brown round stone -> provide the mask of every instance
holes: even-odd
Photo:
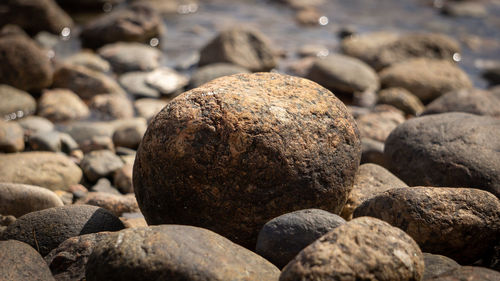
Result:
[[[315,207],[339,214],[352,187],[353,178],[359,164],[360,156],[359,132],[353,119],[343,104],[332,93],[315,83],[305,79],[283,75],[267,73],[241,74],[220,78],[183,94],[172,101],[153,119],[138,150],[134,168],[134,188],[140,208],[149,224],[175,223],[206,227],[248,247],[254,247],[258,233],[265,222],[284,213],[296,210]]]
[[[299,280],[343,280],[347,281],[362,280],[421,280],[424,270],[424,261],[422,253],[414,240],[401,230],[375,218],[363,217],[353,220],[332,230],[301,251],[283,270],[280,276],[280,281]]]
[[[0,241],[0,260],[1,264],[0,269],[0,280],[21,280],[44,281],[50,281],[55,280],[52,275],[47,265],[39,253],[28,244],[14,240],[9,240],[7,241]]]

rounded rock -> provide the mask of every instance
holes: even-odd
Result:
[[[349,220],[352,219],[352,214],[356,208],[364,202],[380,193],[390,189],[402,187],[407,187],[407,185],[383,167],[375,164],[362,164],[359,168],[354,179],[353,188],[341,213],[342,217]]]
[[[7,84],[22,90],[38,90],[50,86],[52,82],[53,70],[48,56],[35,42],[28,37],[22,36],[6,36],[0,38],[0,60],[2,63],[0,66],[0,84]]]
[[[424,253],[425,269],[424,274],[422,280],[427,280],[457,269],[461,267],[457,262],[447,257],[440,255],[436,255],[428,253]]]
[[[247,247],[254,247],[258,232],[265,222],[286,212],[313,207],[336,213],[340,212],[352,186],[352,181],[361,156],[359,134],[355,122],[345,107],[332,93],[315,83],[305,79],[270,73],[241,74],[220,78],[183,94],[174,99],[152,120],[138,150],[134,168],[134,188],[141,210],[149,224],[176,223],[206,227]]]
[[[0,85],[0,99],[3,103],[0,103],[0,118],[7,119],[12,119],[10,115],[14,114],[17,116],[14,119],[20,118],[33,114],[36,110],[36,102],[34,98],[28,93],[15,88],[8,85]]]
[[[120,43],[109,44],[104,46],[98,50],[98,54],[110,63],[115,73],[123,73],[133,71],[149,71],[158,68],[163,55],[159,49],[140,43],[136,43],[118,42]]]
[[[100,120],[130,119],[134,117],[134,111],[132,102],[127,97],[123,95],[113,94],[103,94],[94,96],[90,101],[89,107],[93,115]]]
[[[306,209],[285,214],[273,219],[266,223],[259,233],[256,248],[256,253],[262,256],[277,266],[278,268],[282,268],[291,260],[303,249],[328,232],[337,227],[345,223],[345,220],[337,215],[318,209]]]
[[[69,205],[67,206],[57,207],[29,213],[17,219],[13,224],[9,225],[2,235],[2,239],[13,239],[27,243],[39,251],[42,256],[46,255],[67,239],[73,237],[81,235],[105,231],[117,231],[123,229],[124,225],[120,220],[105,209],[93,206],[83,205]]]
[[[54,207],[64,206],[61,200],[54,192],[42,187],[29,185],[9,183],[0,183],[0,214],[5,215],[12,215],[16,217],[19,217],[28,213]]]
[[[380,79],[383,87],[400,87],[406,89],[418,97],[423,101],[430,101],[450,91],[459,89],[472,87],[472,83],[466,73],[454,64],[448,61],[419,58],[410,60],[395,64],[383,70],[380,74]]]
[[[500,272],[486,268],[481,267],[469,266],[463,266],[459,268],[441,275],[427,280],[432,281],[454,281],[471,280],[492,281],[496,281],[500,279]]]
[[[298,280],[393,280],[421,280],[424,270],[424,261],[423,256],[418,246],[413,239],[401,230],[375,218],[364,217],[353,220],[334,229],[317,240],[299,253],[283,270],[279,281]]]
[[[377,141],[384,142],[393,130],[399,125],[405,122],[405,116],[401,111],[391,107],[386,108],[376,108],[375,111],[361,116],[356,119],[360,132],[361,138],[369,138]]]
[[[84,156],[84,157],[80,164],[85,175],[87,179],[95,183],[98,179],[112,175],[116,170],[120,169],[123,165],[122,160],[115,154],[109,150],[97,150],[91,152]]]
[[[199,64],[201,66],[214,63],[232,63],[254,72],[259,71],[268,71],[275,67],[277,63],[276,56],[271,48],[271,44],[268,38],[258,31],[251,29],[240,27],[229,29],[221,32],[201,50]]]
[[[111,233],[107,232],[100,232],[98,233],[87,234],[69,238],[61,243],[58,247],[54,249],[47,255],[44,258],[52,273],[55,278],[60,281],[67,280],[85,280],[85,267],[89,257],[97,244],[106,238]]]
[[[335,93],[353,94],[354,92],[375,91],[379,88],[380,85],[378,77],[373,69],[362,61],[355,58],[337,54],[333,54],[323,58],[317,58],[306,77],[331,90]]]
[[[419,114],[424,110],[424,106],[418,97],[417,97],[407,90],[403,88],[390,88],[379,91],[377,104],[387,104],[393,106],[407,114],[415,116]]]
[[[62,154],[47,152],[26,152],[22,153],[0,155],[0,167],[2,167],[2,173],[0,173],[0,182],[20,183],[41,186],[53,190],[68,190],[71,185],[78,184],[82,177],[82,171],[71,159]]]
[[[89,258],[86,269],[86,277],[88,281],[105,280],[186,280],[198,281],[207,280],[278,280],[279,270],[265,259],[246,249],[233,243],[227,239],[208,230],[190,226],[170,225],[132,228],[111,234],[97,245]]]
[[[469,187],[487,190],[500,198],[500,152],[498,148],[500,144],[498,137],[500,133],[500,119],[491,117],[480,116],[464,113],[444,113],[414,118],[407,121],[396,128],[385,141],[385,155],[389,162],[390,170],[402,180],[412,186],[422,185],[426,186]]]
[[[14,240],[9,240],[7,241],[0,241],[0,261],[2,266],[0,268],[0,280],[19,280],[42,281],[55,281],[47,265],[39,253],[28,244]]]
[[[87,105],[81,100],[79,96],[70,90],[66,89],[53,89],[49,90],[44,90],[42,95],[38,103],[38,115],[46,118],[54,122],[60,122],[71,121],[80,119],[84,119],[89,116],[89,110]]]
[[[467,188],[420,187],[408,187],[389,190],[367,200],[354,211],[354,217],[365,216],[371,216],[384,220],[392,225],[400,228],[414,238],[423,251],[435,254],[440,254],[452,258],[460,263],[473,263],[479,259],[494,246],[500,236],[500,200],[490,193],[482,190]]]
[[[217,78],[230,75],[244,73],[250,73],[247,69],[237,65],[228,63],[213,63],[215,64],[210,64],[199,68],[194,72],[190,79],[189,84],[190,88],[195,88],[200,86]]]
[[[0,153],[3,152],[11,153],[15,152],[19,152],[23,151],[25,147],[24,136],[24,132],[22,128],[18,123],[14,122],[6,122],[0,119]]]
[[[133,194],[123,195],[118,195],[102,192],[89,192],[85,197],[77,201],[76,204],[82,204],[96,206],[101,207],[109,211],[113,214],[119,217],[124,213],[131,213],[138,212],[139,208],[135,197]]]
[[[491,92],[479,89],[463,89],[452,91],[443,95],[427,105],[421,115],[436,114],[450,112],[464,112],[479,115],[483,115],[495,117],[500,117],[500,98],[496,96]]]

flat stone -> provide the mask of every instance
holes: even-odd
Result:
[[[129,72],[120,76],[119,81],[121,85],[124,89],[126,91],[133,96],[137,98],[159,98],[161,95],[160,91],[150,86],[145,82],[150,72]]]
[[[373,112],[363,115],[357,118],[356,121],[357,122],[361,137],[365,138],[369,138],[377,141],[384,142],[393,130],[399,125],[406,121],[404,114],[400,111],[396,109],[390,108],[386,109],[382,108]]]
[[[9,183],[0,183],[0,214],[5,215],[11,215],[18,217],[28,213],[54,207],[64,206],[61,199],[53,192],[45,188],[37,186]]]
[[[119,217],[124,213],[138,212],[139,208],[136,200],[135,195],[131,194],[127,195],[116,195],[108,193],[100,192],[90,192],[84,197],[77,201],[76,204],[83,204],[101,207],[109,211],[113,214]]]
[[[41,186],[53,190],[61,189],[66,191],[72,185],[79,183],[82,177],[82,172],[78,166],[65,155],[49,152],[24,152],[15,154],[0,154],[0,167],[2,167],[2,173],[0,173],[0,182],[20,183]]]
[[[478,260],[495,245],[500,234],[500,200],[490,193],[482,190],[467,188],[420,187],[408,187],[391,189],[367,200],[354,211],[354,217],[365,216],[371,216],[384,220],[392,225],[400,228],[413,238],[419,245],[423,251],[435,254],[444,255],[464,264],[470,264]]]
[[[359,136],[356,124],[344,105],[330,92],[317,84],[306,79],[271,73],[239,74],[220,78],[176,97],[152,120],[138,150],[134,168],[134,189],[142,212],[149,224],[175,223],[206,227],[250,248],[254,248],[259,230],[265,222],[284,213],[305,208],[319,208],[335,213],[340,212],[351,189],[353,178],[361,156]]]
[[[163,56],[161,51],[158,49],[144,44],[136,43],[121,42],[117,43],[109,44],[102,47],[97,51],[99,55],[108,61],[111,65],[115,73],[123,73],[133,71],[148,71],[153,70],[159,67]]]
[[[110,72],[111,68],[109,62],[105,60],[98,55],[91,51],[87,51],[83,50],[63,60],[64,63],[74,65],[79,65],[95,71],[97,71],[105,73]]]
[[[189,83],[189,88],[195,88],[200,86],[217,78],[230,75],[244,73],[250,73],[249,70],[237,65],[229,63],[215,63],[211,64],[197,68],[191,77]]]
[[[265,259],[246,249],[233,243],[227,239],[208,230],[191,226],[171,225],[163,225],[144,228],[131,228],[111,234],[98,244],[90,256],[86,268],[86,281],[101,280],[201,280],[278,280],[279,270]]]
[[[402,88],[387,88],[379,92],[378,97],[377,103],[390,105],[402,111],[407,114],[415,116],[420,114],[424,110],[424,106],[418,97],[414,95],[406,89]]]
[[[157,90],[162,94],[168,96],[176,93],[183,88],[188,84],[188,78],[180,74],[174,70],[166,67],[162,67],[155,70],[149,73],[146,78],[146,84],[151,87]]]
[[[95,95],[90,101],[89,107],[91,111],[93,116],[99,120],[107,120],[126,119],[130,119],[134,117],[134,111],[132,102],[131,102],[126,95],[110,94]]]

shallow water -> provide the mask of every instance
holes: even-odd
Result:
[[[459,18],[442,15],[435,6],[439,6],[442,0],[326,0],[320,9],[328,24],[307,28],[296,23],[294,10],[286,6],[269,0],[206,0],[200,2],[197,6],[181,7],[179,11],[188,13],[166,16],[167,33],[159,41],[166,55],[165,65],[189,72],[195,64],[198,52],[219,30],[236,25],[252,26],[260,30],[271,38],[275,47],[285,52],[286,56],[280,63],[278,71],[287,73],[287,66],[298,57],[297,50],[305,44],[320,44],[325,46],[329,52],[338,52],[339,42],[337,34],[343,26],[352,26],[360,33],[385,30],[401,32],[418,31],[440,32],[450,35],[461,43],[462,49],[460,65],[471,77],[477,87],[484,88],[488,85],[480,76],[480,67],[486,61],[500,58],[500,0],[484,1],[488,11],[487,18]],[[79,42],[75,39],[60,43],[55,50],[64,56],[79,50]]]

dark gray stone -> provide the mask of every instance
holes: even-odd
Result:
[[[463,113],[445,113],[411,119],[396,128],[387,139],[385,145],[385,154],[389,162],[391,171],[397,176],[411,186],[421,185],[426,186],[469,187],[487,190],[498,197],[500,196],[500,141],[500,119]]]
[[[345,223],[345,220],[337,215],[318,209],[306,209],[285,214],[271,220],[264,225],[259,234],[256,247],[256,253],[262,256],[273,263],[279,268],[282,268],[291,260],[303,249],[328,232],[337,227]]]
[[[19,218],[4,231],[1,238],[4,240],[11,239],[19,240],[28,244],[39,251],[42,256],[46,255],[64,241],[71,237],[104,231],[117,231],[124,228],[123,223],[115,216],[105,209],[93,206],[83,205],[70,205],[68,206],[56,207],[30,213]]]

